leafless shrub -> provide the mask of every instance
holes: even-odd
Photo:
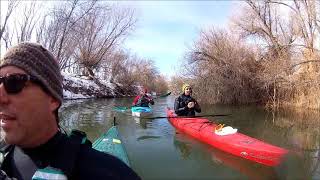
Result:
[[[37,12],[39,12],[40,5],[36,2],[26,3],[22,10],[22,17],[16,18],[14,20],[15,28],[13,33],[15,33],[16,42],[18,43],[26,41],[30,41],[41,14]]]
[[[169,88],[169,85],[167,80],[164,76],[160,75],[156,76],[156,77],[154,81],[154,87],[151,89],[154,91],[158,93],[158,94],[162,94],[167,92]]]
[[[229,103],[233,104],[254,102],[258,101],[261,94],[257,85],[257,80],[255,77],[257,70],[259,70],[259,65],[255,59],[253,54],[248,47],[245,46],[241,41],[224,30],[217,30],[213,28],[209,30],[201,32],[199,40],[195,43],[194,48],[187,54],[188,64],[185,63],[186,71],[194,77],[194,90],[197,94],[199,100],[208,103]]]
[[[104,63],[109,63],[113,60],[108,59],[108,54],[112,53],[116,48],[121,41],[125,38],[132,29],[136,21],[134,17],[134,13],[132,9],[121,8],[114,6],[110,6],[106,4],[102,4],[93,8],[91,12],[86,15],[80,22],[76,29],[76,34],[77,44],[74,58],[78,61],[78,64],[84,67],[90,76],[94,77],[94,70],[100,66]]]
[[[262,102],[268,106],[274,108],[289,104],[301,106],[303,104],[309,107],[319,106],[319,103],[312,100],[311,92],[319,89],[319,83],[311,83],[318,82],[319,70],[318,58],[318,51],[315,45],[315,38],[319,33],[317,26],[316,20],[319,15],[319,5],[314,0],[306,1],[284,1],[270,0],[258,1],[246,0],[247,7],[240,17],[236,17],[233,22],[236,26],[238,31],[243,38],[252,38],[259,39],[261,44],[265,46],[259,49],[257,56],[260,66],[259,71],[256,75],[259,83],[258,87],[263,89],[266,96],[262,96]],[[288,15],[281,15],[280,8],[288,8]]]
[[[75,28],[79,22],[81,20],[89,13],[90,13],[96,4],[96,0],[92,1],[84,1],[75,0],[71,1],[67,1],[62,3],[57,3],[55,7],[51,10],[43,17],[41,25],[37,31],[37,40],[41,43],[45,45],[55,55],[59,62],[61,69],[65,69],[70,62],[68,62],[73,54],[76,45],[75,36]]]
[[[1,19],[0,36],[0,41],[2,45],[2,41],[4,41],[5,47],[7,50],[11,45],[12,47],[12,35],[13,35],[11,31],[12,29],[9,28],[8,23],[10,18],[12,14],[18,6],[20,3],[20,1],[18,0],[10,0],[7,2],[8,4],[5,16],[1,10],[1,17],[4,17],[3,22]],[[2,52],[0,50],[0,57],[2,56]]]

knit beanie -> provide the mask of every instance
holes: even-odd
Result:
[[[184,83],[182,87],[182,91],[184,94],[185,88],[190,87],[191,87],[190,84]]]
[[[36,77],[49,92],[53,97],[59,101],[61,106],[63,98],[62,78],[58,62],[54,57],[53,54],[46,49],[40,44],[27,42],[23,42],[9,49],[5,54],[3,58],[0,63],[0,68],[7,66],[15,66],[22,69],[32,76]]]

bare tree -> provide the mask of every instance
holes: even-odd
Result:
[[[242,37],[253,37],[261,39],[267,46],[268,50],[267,57],[271,56],[273,60],[288,60],[288,58],[280,58],[284,56],[288,57],[291,45],[295,41],[297,37],[296,33],[284,18],[281,18],[282,16],[277,4],[273,3],[269,0],[256,1],[252,0],[246,0],[247,8],[243,10],[243,15],[233,21],[240,30]]]
[[[181,93],[182,93],[181,86],[182,88],[183,83],[187,83],[192,84],[192,81],[189,82],[187,78],[185,77],[187,76],[178,75],[176,75],[172,77],[170,82],[169,83],[169,88],[173,94],[177,95]]]
[[[165,77],[161,75],[158,75],[154,81],[154,83],[155,81],[154,86],[152,90],[158,93],[162,94],[167,92],[169,88],[169,84]]]
[[[192,80],[184,79],[193,84],[197,96],[200,101],[211,103],[229,103],[233,104],[254,102],[258,101],[262,93],[254,88],[259,86],[255,77],[257,72],[259,69],[259,65],[256,61],[252,50],[244,45],[239,38],[233,36],[225,30],[217,30],[213,28],[206,31],[202,31],[198,40],[194,44],[194,46],[185,57],[189,60],[185,64],[185,70],[192,78]]]
[[[112,60],[108,64],[108,68],[106,76],[110,79],[110,82],[118,84],[122,84],[123,89],[128,89],[133,87],[134,85],[147,87],[151,90],[159,92],[165,92],[169,89],[165,78],[161,76],[155,66],[154,61],[138,57],[122,50],[118,50],[113,53],[110,57]]]
[[[66,37],[67,32],[71,29],[72,29],[74,25],[93,9],[94,5],[95,5],[96,1],[92,1],[89,5],[89,8],[85,9],[84,12],[77,17],[72,21],[71,16],[72,16],[74,12],[77,7],[78,3],[81,5],[79,2],[79,0],[74,0],[72,3],[71,7],[65,18],[65,19],[62,32],[62,36],[59,42],[57,56],[58,59],[60,59],[61,51],[63,46],[64,40]],[[87,3],[83,4],[79,7],[85,7],[83,6],[88,4]]]
[[[9,27],[7,27],[5,32],[4,33],[3,37],[2,35],[2,40],[3,40],[5,44],[5,48],[7,49],[13,45],[13,33],[10,32],[12,32]]]
[[[18,0],[9,0],[8,5],[7,11],[5,16],[3,24],[1,24],[0,35],[0,39],[2,38],[3,34],[4,33],[7,26],[8,21],[12,13],[17,7],[20,1]]]
[[[134,76],[137,77],[137,83],[142,86],[147,87],[150,89],[155,89],[155,87],[156,85],[154,80],[159,76],[159,72],[156,66],[155,67],[155,63],[153,60],[149,59],[139,58],[141,59],[135,60]]]
[[[36,41],[39,42],[43,43],[44,45],[48,45],[49,38],[48,34],[50,33],[45,30],[49,30],[47,23],[47,18],[51,18],[49,16],[49,14],[44,14],[46,15],[42,16],[39,25],[36,29]]]
[[[65,3],[60,3],[47,14],[42,20],[42,25],[37,31],[37,39],[49,49],[55,55],[59,62],[61,69],[64,69],[68,63],[68,61],[73,54],[74,48],[76,45],[74,40],[75,36],[74,28],[80,20],[86,16],[94,7],[97,1],[98,0],[90,1],[84,1],[74,0],[72,1],[68,1]]]
[[[299,32],[295,25],[296,25],[294,20],[287,18],[280,9],[281,4],[271,0],[264,0],[260,1],[246,0],[246,6],[239,18],[235,17],[233,21],[240,31],[240,35],[243,37],[250,37],[255,39],[259,39],[261,43],[266,45],[265,48],[258,49],[257,60],[259,60],[260,72],[256,75],[259,80],[257,81],[261,82],[260,87],[265,90],[265,92],[268,98],[262,102],[265,102],[271,100],[274,105],[283,95],[285,88],[279,88],[282,86],[288,87],[287,77],[293,73],[290,68],[294,62],[293,59],[293,46],[299,36]]]
[[[134,17],[134,12],[130,9],[122,9],[105,5],[101,5],[103,6],[98,6],[90,13],[86,17],[82,19],[77,31],[79,40],[76,52],[76,58],[80,64],[84,66],[91,77],[94,77],[94,70],[99,67],[102,63],[108,63],[107,54],[112,52],[112,51],[123,38],[125,38],[132,29],[136,21]]]
[[[19,43],[25,41],[30,41],[36,25],[37,24],[41,14],[39,14],[39,10],[40,6],[39,5],[38,7],[36,2],[33,2],[26,4],[25,5],[22,11],[22,17],[17,18],[16,17],[14,21],[15,27],[14,32],[15,30],[15,37],[17,41],[15,42]]]
[[[269,0],[258,1],[246,0],[247,7],[243,12],[240,18],[236,17],[234,21],[241,33],[242,37],[252,37],[259,40],[267,45],[265,49],[258,50],[257,59],[260,63],[260,72],[256,75],[261,83],[260,87],[264,89],[267,94],[265,102],[273,107],[279,107],[281,103],[285,104],[289,102],[300,103],[307,101],[311,102],[313,97],[310,93],[314,93],[314,89],[319,89],[318,83],[313,84],[310,82],[318,82],[319,72],[320,67],[318,63],[319,57],[319,52],[316,41],[319,35],[318,20],[320,3],[315,0],[297,0],[291,1]],[[280,12],[286,9],[286,13]]]
[[[130,73],[128,68],[126,67],[131,67],[132,65],[129,53],[125,52],[122,50],[116,50],[118,51],[113,51],[113,53],[107,57],[111,59],[110,60],[109,63],[105,64],[104,65],[104,72],[105,72],[104,76],[110,80],[110,82],[115,83],[122,83],[122,80],[119,79],[126,79],[127,73]]]
[[[8,49],[12,44],[12,35],[11,30],[8,25],[8,24],[10,17],[15,10],[18,6],[20,2],[20,0],[10,0],[7,2],[8,4],[5,16],[2,11],[0,12],[1,16],[0,33],[0,41],[2,45],[2,41],[3,41],[6,49]],[[0,57],[2,56],[2,52],[0,48]],[[4,1],[0,2],[0,6],[2,7],[3,6],[2,2]],[[4,19],[1,18],[4,17]]]
[[[295,22],[295,26],[298,32],[298,36],[302,39],[302,42],[296,43],[296,46],[302,49],[302,53],[305,61],[309,61],[305,69],[309,71],[319,71],[319,67],[318,63],[313,63],[320,59],[316,58],[318,57],[320,51],[315,43],[317,38],[320,34],[320,30],[318,26],[317,18],[319,18],[320,10],[320,3],[318,3],[314,0],[306,0],[302,1],[294,0],[293,2],[271,1],[272,3],[279,4],[285,7],[288,7],[292,15],[291,18],[292,22]]]
[[[137,79],[134,74],[134,60],[130,55],[128,52],[121,51],[117,51],[119,52],[114,53],[112,57],[111,56],[112,60],[110,63],[107,64],[111,66],[109,73],[110,78],[110,82],[115,83],[119,83],[126,87],[124,88],[129,88],[134,85],[137,80]]]
[[[299,28],[299,35],[303,38],[305,46],[311,50],[312,52],[314,48],[314,42],[316,33],[317,34],[319,34],[319,30],[317,33],[317,17],[319,13],[319,9],[317,7],[316,0],[305,0],[303,1],[295,0],[292,2],[287,2],[272,0],[274,1],[270,1],[270,3],[279,4],[288,7],[293,12],[292,21],[296,22],[296,26]]]

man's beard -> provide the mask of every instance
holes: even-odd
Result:
[[[5,133],[1,127],[0,129],[0,142],[3,142],[4,140]]]

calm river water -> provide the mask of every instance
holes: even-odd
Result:
[[[103,99],[68,101],[65,102],[61,109],[61,124],[68,132],[72,129],[79,129],[86,132],[90,140],[94,141],[98,136],[112,126],[113,117],[116,117],[121,137],[127,151],[132,168],[144,179],[218,179],[320,179],[320,154],[319,150],[320,144],[320,112],[293,112],[287,111],[274,114],[256,106],[202,106],[203,114],[231,114],[230,116],[224,117],[207,118],[218,123],[223,123],[238,129],[238,131],[244,134],[287,149],[291,152],[287,159],[280,166],[272,168],[254,163],[248,161],[220,151],[212,147],[194,139],[187,135],[176,132],[167,119],[163,118],[150,120],[135,118],[130,115],[130,112],[124,113],[117,112],[113,110],[113,106],[130,106],[133,98],[118,98],[116,99]],[[165,116],[165,107],[173,107],[174,97],[169,95],[169,97],[156,99],[154,107],[154,112],[153,116]]]

